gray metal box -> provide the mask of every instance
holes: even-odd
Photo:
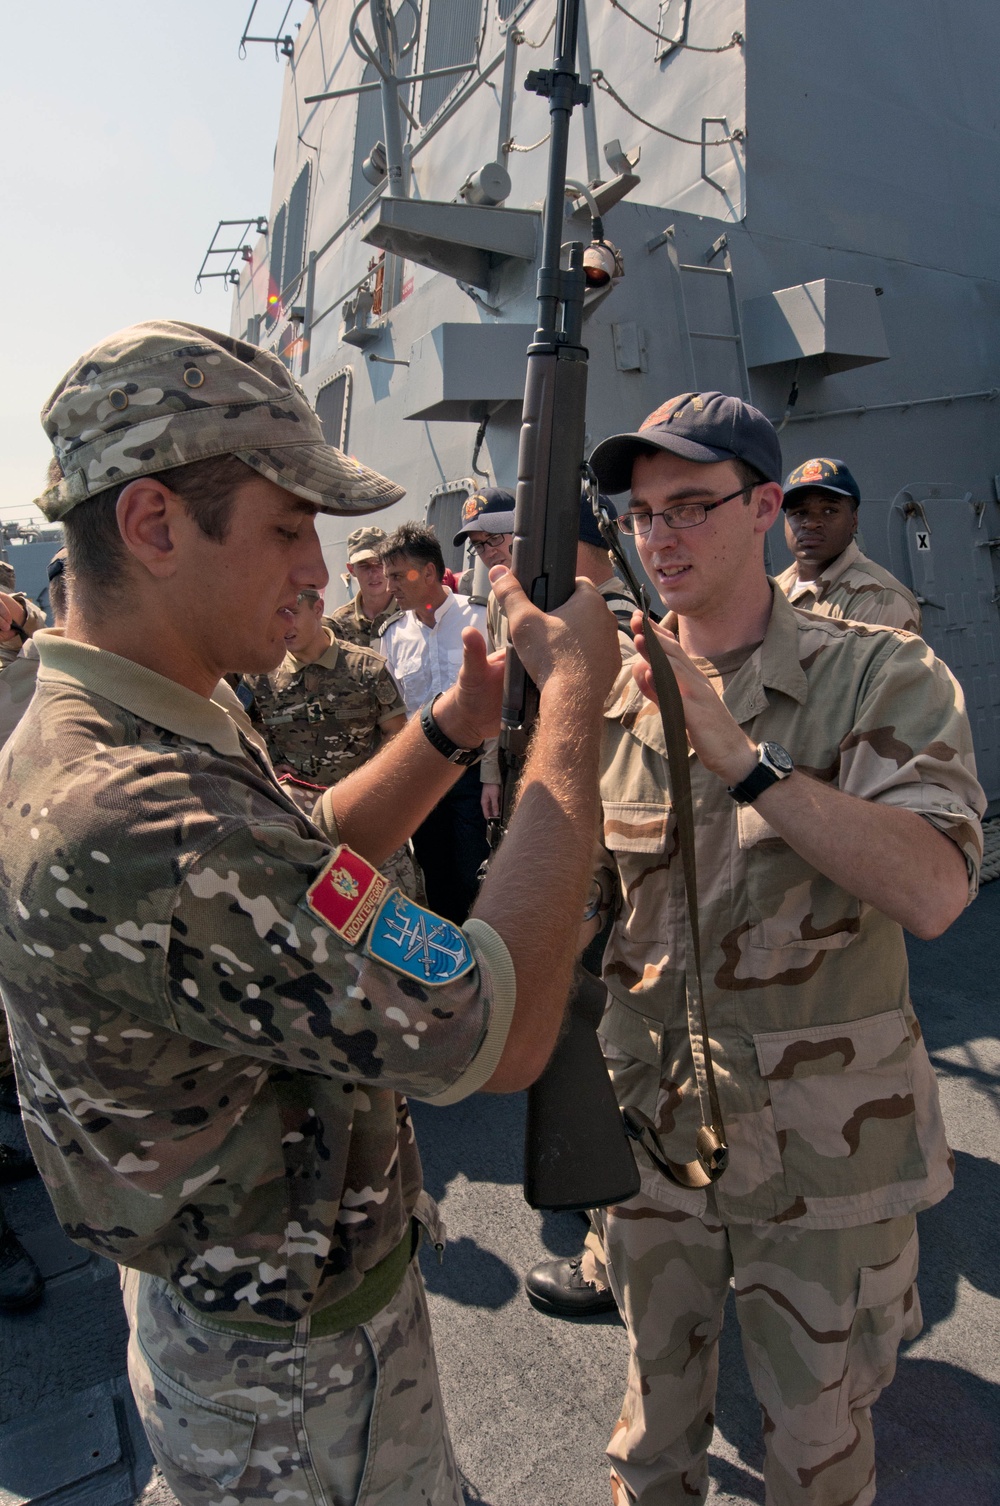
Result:
[[[431,330],[412,345],[404,402],[404,417],[415,420],[481,421],[490,406],[506,401],[523,401],[528,344],[534,339],[534,326],[526,324],[487,325],[464,323],[444,323]]]
[[[823,278],[812,282],[777,290],[767,295],[745,301],[742,306],[743,332],[747,367],[754,368],[820,357],[826,370],[833,373],[887,359],[889,354],[874,286]]]

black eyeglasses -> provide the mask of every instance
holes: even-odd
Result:
[[[632,535],[646,536],[651,532],[654,519],[658,517],[663,519],[667,527],[677,530],[695,527],[704,522],[709,512],[740,495],[746,496],[753,490],[752,486],[744,486],[719,500],[711,503],[694,502],[681,504],[661,511],[626,512],[617,518],[617,526],[622,532]]]
[[[482,558],[487,550],[500,548],[505,546],[505,541],[512,535],[502,534],[493,534],[489,539],[475,543],[470,542],[471,549]]]

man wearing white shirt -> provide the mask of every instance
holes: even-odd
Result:
[[[423,707],[455,683],[462,660],[464,631],[471,629],[486,637],[486,609],[443,585],[444,561],[440,545],[432,529],[410,522],[402,524],[385,542],[380,551],[389,584],[403,615],[383,627],[378,644],[399,686],[409,718],[419,714]],[[470,766],[413,835],[414,849],[424,873],[429,907],[459,925],[465,920],[478,888],[478,871],[488,852],[485,821],[480,804],[481,786],[478,768]]]

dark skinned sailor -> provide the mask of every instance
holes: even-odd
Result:
[[[871,623],[920,633],[921,610],[913,594],[887,570],[863,554],[856,541],[861,493],[857,482],[842,460],[815,457],[793,470],[785,481],[783,508],[785,540],[796,561],[776,579],[778,584],[795,606],[830,617]]]

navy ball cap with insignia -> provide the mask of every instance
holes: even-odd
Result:
[[[861,494],[858,484],[846,464],[838,459],[819,457],[804,462],[790,473],[784,484],[784,496],[783,505],[787,505],[790,497],[808,491],[820,491],[851,498],[856,505],[860,504]]]
[[[462,526],[453,538],[453,545],[458,547],[472,532],[486,532],[504,534],[513,533],[515,501],[513,494],[506,490],[494,487],[487,487],[468,498],[462,507]]]

